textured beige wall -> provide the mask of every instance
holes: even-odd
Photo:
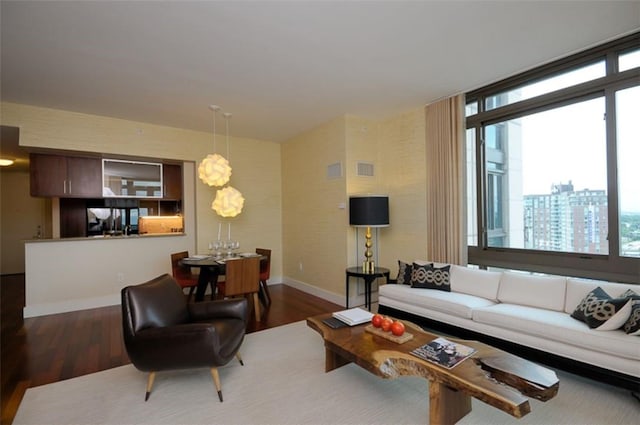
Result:
[[[424,119],[423,107],[381,121],[347,115],[333,120],[286,142],[282,148],[284,274],[295,282],[313,285],[318,294],[344,304],[344,267],[362,263],[364,247],[364,233],[362,229],[358,232],[348,224],[348,207],[343,210],[336,208],[342,201],[348,206],[348,196],[363,194],[387,194],[390,199],[390,227],[378,229],[378,265],[391,268],[393,278],[397,271],[397,259],[409,261],[424,257],[425,216],[426,210]],[[326,165],[339,161],[343,164],[343,178],[338,180],[326,180]],[[356,176],[356,164],[360,161],[374,163],[375,177]],[[355,285],[350,285],[350,297],[356,297]]]
[[[20,127],[20,145],[29,147],[44,148],[182,160],[197,163],[213,149],[213,135],[208,133],[59,110],[35,107],[4,102],[2,106],[2,124]],[[230,136],[230,156],[233,169],[231,184],[243,193],[246,200],[243,212],[239,217],[232,219],[232,237],[241,242],[241,250],[253,250],[256,246],[273,249],[272,266],[272,276],[282,276],[280,145],[272,142],[234,137]],[[196,208],[197,251],[206,252],[209,241],[217,237],[219,218],[209,207],[215,196],[215,190],[197,180],[195,184]],[[224,135],[217,135],[217,149],[219,153],[226,154]]]
[[[381,121],[379,150],[381,169],[381,191],[390,194],[390,226],[381,232],[380,251],[380,262],[392,270],[392,276],[397,275],[397,260],[410,261],[417,259],[424,259],[426,255],[426,174],[425,127],[424,108],[420,107],[402,114]]]
[[[336,179],[327,179],[327,165],[340,162],[344,168],[345,158],[345,117],[340,117],[293,138],[282,145],[283,265],[284,275],[291,279],[319,288],[326,295],[344,294],[344,270],[347,265],[346,247],[348,222],[347,209],[339,209],[340,204],[346,202],[346,189],[344,176]]]
[[[50,202],[40,198],[32,198],[29,194],[30,189],[29,174],[25,172],[17,172],[1,170],[0,176],[0,274],[25,273],[25,257],[24,240],[33,239],[38,230],[40,225],[43,237],[50,231],[46,225],[47,213],[50,209]]]

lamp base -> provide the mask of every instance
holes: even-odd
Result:
[[[375,264],[373,260],[372,261],[373,254],[371,250],[372,244],[372,240],[371,227],[367,226],[365,238],[366,238],[365,247],[365,260],[363,263],[363,273],[373,273],[375,269]]]
[[[371,261],[364,261],[362,265],[362,269],[363,273],[374,273],[375,271],[375,262]]]

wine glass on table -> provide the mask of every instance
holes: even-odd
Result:
[[[222,241],[218,240],[216,240],[213,244],[213,245],[215,252],[215,257],[218,258],[221,256],[220,252],[222,248]]]

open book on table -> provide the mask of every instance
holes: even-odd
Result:
[[[410,352],[412,354],[418,357],[435,363],[448,368],[452,368],[476,352],[474,348],[450,341],[442,337],[438,337],[430,342],[419,347]]]
[[[365,323],[371,321],[372,315],[374,314],[361,308],[353,308],[345,310],[341,311],[335,312],[331,315],[350,326],[353,326]]]

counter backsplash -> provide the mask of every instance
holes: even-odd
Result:
[[[167,233],[173,233],[177,232],[180,233],[184,231],[183,216],[145,216],[139,217],[138,224],[138,234]]]

